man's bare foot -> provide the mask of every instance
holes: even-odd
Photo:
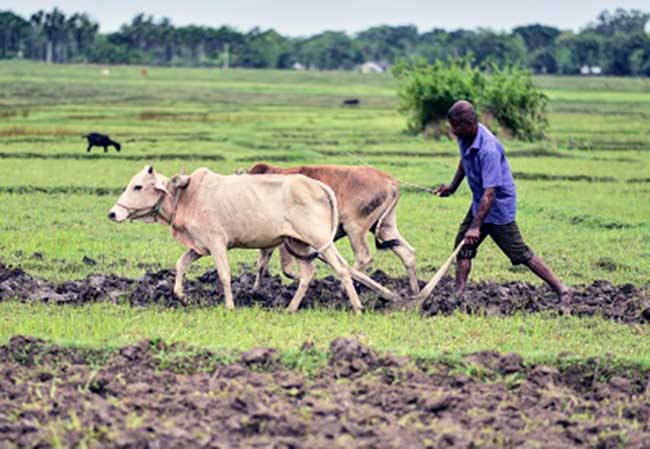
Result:
[[[559,312],[563,315],[569,315],[572,313],[572,309],[571,305],[573,298],[573,293],[571,289],[565,286],[564,290],[557,292],[559,300]]]

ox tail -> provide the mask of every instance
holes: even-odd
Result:
[[[330,207],[332,220],[331,225],[331,231],[328,243],[321,248],[317,248],[317,252],[320,253],[324,250],[333,245],[335,240],[339,225],[339,216],[338,205],[335,194],[331,188],[325,184],[319,181],[316,181],[327,195]]]
[[[376,233],[380,229],[384,221],[388,215],[390,213],[395,209],[400,196],[400,191],[398,185],[393,185],[393,198],[386,209],[382,213],[372,228],[374,231],[375,245],[376,249],[381,250],[387,250],[395,247],[401,244],[400,240],[396,239],[387,240],[382,242],[378,240]]]

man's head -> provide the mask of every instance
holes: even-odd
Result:
[[[462,140],[467,140],[474,139],[478,131],[478,118],[475,110],[473,106],[470,102],[463,100],[455,102],[447,113],[448,120],[451,126],[452,133]]]

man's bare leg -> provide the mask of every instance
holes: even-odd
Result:
[[[548,284],[556,293],[561,299],[565,299],[569,293],[569,289],[564,282],[559,279],[543,261],[538,255],[534,255],[525,265],[534,273]]]
[[[458,258],[456,265],[456,289],[457,293],[461,294],[464,292],[465,288],[471,269],[471,259],[462,259]]]

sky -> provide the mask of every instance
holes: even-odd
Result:
[[[650,0],[469,0],[463,1],[413,0],[323,0],[319,1],[299,0],[155,0],[105,0],[101,1],[75,0],[0,0],[0,10],[11,10],[25,17],[40,9],[49,10],[56,6],[67,14],[75,12],[87,12],[100,24],[100,32],[116,31],[123,23],[130,22],[135,15],[141,12],[152,14],[157,18],[169,17],[174,25],[196,24],[216,27],[228,24],[242,31],[247,31],[257,26],[263,29],[273,28],[282,34],[293,36],[309,36],[325,30],[344,31],[354,33],[376,25],[399,25],[414,24],[422,32],[435,28],[454,29],[462,28],[473,29],[480,27],[509,32],[515,26],[536,23],[551,25],[564,29],[578,30],[594,20],[602,10],[621,8],[650,11]]]

